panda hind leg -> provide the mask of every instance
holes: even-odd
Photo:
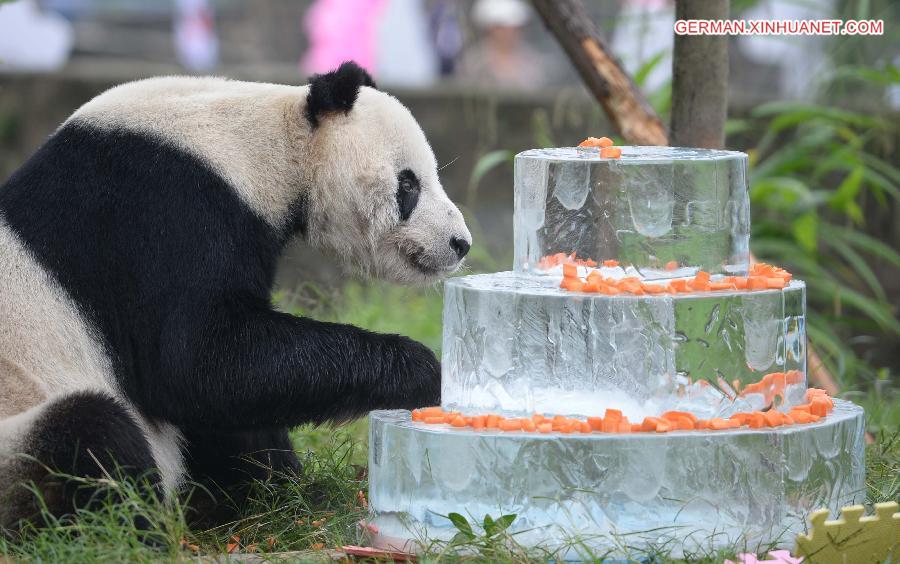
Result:
[[[25,426],[15,448],[16,453],[2,473],[8,487],[6,492],[7,514],[3,515],[4,527],[26,520],[34,520],[40,516],[42,502],[48,513],[55,517],[71,514],[77,509],[96,509],[100,504],[118,500],[107,497],[119,495],[114,488],[106,488],[92,480],[110,477],[131,479],[148,487],[144,495],[160,496],[158,476],[151,471],[155,466],[151,449],[146,437],[130,412],[119,402],[107,395],[96,392],[80,392],[52,399],[32,409],[34,413],[29,424]],[[149,526],[142,517],[134,522],[141,530]],[[42,498],[40,503],[28,486],[32,483]]]
[[[222,433],[186,433],[188,470],[192,482],[201,486],[192,492],[189,505],[193,523],[194,527],[211,528],[240,518],[255,481],[280,481],[300,472],[301,466],[290,440],[287,428],[269,430]]]

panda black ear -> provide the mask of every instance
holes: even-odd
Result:
[[[324,113],[341,111],[346,113],[351,110],[357,98],[361,86],[375,87],[375,83],[367,71],[351,60],[340,65],[338,69],[324,74],[314,75],[310,78],[310,90],[307,97],[305,114],[313,128],[318,127],[320,118]]]

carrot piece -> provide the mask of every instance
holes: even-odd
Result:
[[[524,418],[526,419],[521,419],[521,426],[523,431],[530,432],[536,432],[536,425],[533,420],[529,418]]]
[[[782,420],[783,424],[787,425],[791,425],[795,424],[795,422],[792,416],[788,414],[782,413]]]
[[[698,419],[695,423],[695,429],[698,430],[704,430],[709,428],[709,424],[708,420],[704,419]]]
[[[411,413],[411,420],[415,422],[416,421],[420,421],[424,420],[424,414],[419,410],[413,410]]]
[[[601,431],[605,433],[613,433],[617,432],[618,427],[619,419],[612,419],[607,417],[603,419]]]
[[[419,410],[424,416],[431,416],[444,415],[445,412],[443,410],[440,406],[433,406],[431,407],[426,407]]]
[[[610,267],[610,268],[619,266],[619,262],[617,260],[611,259],[609,260],[604,260],[602,264],[603,264],[604,267]]]
[[[445,416],[429,416],[424,418],[424,423],[429,424],[440,424],[445,423]]]
[[[683,417],[687,418],[693,422],[697,422],[697,417],[693,414],[689,412],[683,411],[679,411],[671,410],[663,413],[661,417],[665,419],[675,418],[679,418]]]
[[[664,267],[667,271],[671,271],[675,270],[680,267],[679,266],[679,262],[673,260],[668,262],[664,265]]]
[[[609,147],[613,146],[613,142],[610,138],[606,137],[602,137],[596,140],[599,147],[603,148],[604,147]]]
[[[773,277],[766,278],[767,284],[768,289],[782,289],[787,285],[783,278]]]
[[[568,422],[565,422],[557,431],[564,434],[568,434],[572,433],[574,429],[572,424]]]
[[[516,431],[522,429],[522,422],[518,419],[506,419],[498,422],[498,428],[503,431]]]
[[[721,418],[713,418],[709,420],[709,428],[715,430],[721,430],[731,428],[731,425],[729,421]]]
[[[472,418],[471,426],[475,429],[483,429],[485,426],[485,422],[486,416],[480,415]]]
[[[616,432],[621,433],[632,433],[632,425],[627,418],[624,418],[618,422],[617,428]]]
[[[575,264],[567,263],[563,265],[563,276],[566,278],[578,278],[578,268]]]
[[[710,283],[711,276],[708,272],[700,270],[696,274],[694,278],[694,282],[702,285],[706,285]]]
[[[621,158],[621,148],[609,146],[610,147],[601,147],[600,152],[600,158],[607,158],[616,159]]]
[[[641,432],[643,431],[643,427],[641,423],[632,423],[631,426],[631,432],[635,433],[637,432]]]
[[[535,424],[539,424],[545,421],[546,419],[547,418],[543,415],[538,413],[534,413],[531,417]]]
[[[764,412],[764,416],[766,423],[769,427],[775,427],[779,426],[783,424],[783,419],[780,412],[773,410],[768,410],[770,411]]]
[[[590,293],[599,293],[601,290],[601,284],[598,280],[594,279],[593,280],[589,278],[587,282],[584,283],[582,287],[582,291]]]
[[[736,420],[743,425],[748,423],[751,418],[751,414],[746,412],[737,412],[729,417],[729,419]]]
[[[586,421],[581,421],[579,424],[578,429],[580,432],[585,434],[589,434],[594,431],[593,430],[589,423]]]
[[[736,289],[747,289],[748,285],[748,278],[744,277],[733,277],[732,282]]]
[[[600,431],[602,429],[603,417],[588,417],[587,420],[588,424],[591,426],[592,430]]]
[[[544,422],[537,425],[537,428],[540,433],[546,434],[552,432],[552,424],[548,422]]]
[[[576,278],[568,278],[564,277],[560,285],[561,288],[571,291],[583,291],[584,283],[580,279]]]
[[[498,428],[501,417],[495,414],[487,415],[485,424],[486,428]]]
[[[656,430],[657,425],[661,420],[655,417],[645,417],[642,423],[642,430],[647,432],[651,432]]]
[[[600,292],[606,295],[616,295],[622,292],[617,288],[608,285],[600,288]]]
[[[695,430],[695,425],[694,421],[686,417],[681,417],[677,418],[676,425],[678,430]]]
[[[578,147],[599,147],[600,139],[590,136],[578,144]]]
[[[646,293],[651,294],[657,294],[666,292],[666,287],[661,284],[645,284],[647,283],[641,285],[641,287]]]
[[[823,417],[827,415],[830,407],[829,402],[826,398],[814,397],[810,403],[811,408],[810,411],[813,415]]]
[[[727,290],[736,289],[732,283],[726,282],[713,282],[709,284],[709,289],[712,291],[720,291]]]
[[[617,421],[621,420],[623,417],[621,410],[609,408],[606,408],[604,419],[609,419],[611,418]]]
[[[655,431],[658,433],[665,433],[675,429],[674,427],[667,422],[663,420],[658,420]]]
[[[802,424],[813,422],[813,416],[809,413],[804,411],[796,410],[791,410],[790,415],[795,422]]]
[[[688,281],[685,279],[678,279],[670,281],[669,285],[678,292],[690,292],[691,290],[688,285]]]
[[[456,416],[452,421],[450,421],[451,426],[456,427],[466,427],[467,425],[466,419],[460,416]]]
[[[763,412],[757,411],[751,413],[751,417],[748,423],[751,428],[761,428],[766,426],[767,422]]]
[[[767,288],[767,278],[760,276],[751,276],[748,280],[748,289],[753,290],[762,290]]]

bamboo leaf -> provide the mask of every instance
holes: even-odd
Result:
[[[818,244],[818,216],[814,211],[810,211],[803,214],[793,222],[791,230],[795,239],[802,249],[808,253],[812,253],[816,251]]]
[[[894,249],[881,241],[866,234],[855,230],[841,227],[837,229],[837,234],[841,237],[855,246],[862,251],[876,257],[886,260],[894,266],[900,269],[900,254]]]
[[[882,285],[875,274],[864,259],[839,236],[835,236],[833,231],[827,229],[822,231],[821,238],[829,245],[840,254],[853,270],[869,287],[877,299],[882,302],[887,302],[887,297]]]
[[[851,208],[861,189],[864,172],[862,167],[856,167],[850,174],[845,177],[834,193],[828,205],[835,211],[842,211],[849,216],[851,213]],[[856,208],[861,218],[861,211],[857,206]]]

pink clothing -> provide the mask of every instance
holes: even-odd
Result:
[[[317,0],[306,14],[304,25],[310,40],[310,46],[301,63],[301,70],[306,73],[321,73],[335,69],[343,62],[353,60],[371,73],[375,71],[376,44],[379,16],[387,0]]]

